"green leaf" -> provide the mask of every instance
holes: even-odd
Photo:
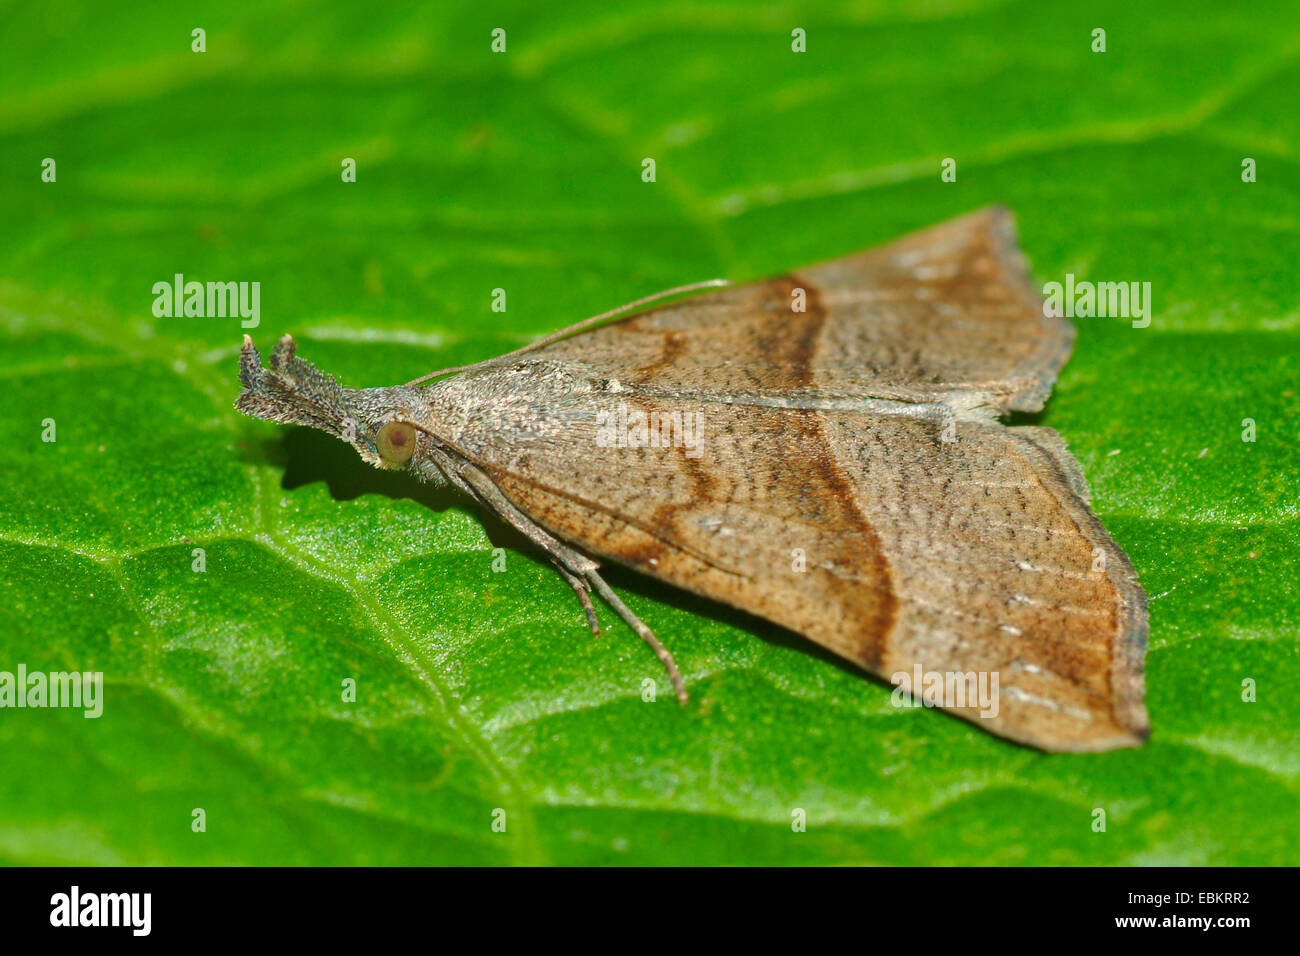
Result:
[[[103,671],[103,716],[66,709],[0,710],[0,859],[13,863],[246,864],[399,863],[1300,863],[1300,533],[1300,282],[1299,6],[1105,2],[1084,14],[1034,2],[836,3],[799,8],[651,0],[630,3],[477,3],[411,14],[400,4],[286,6],[225,2],[179,13],[142,5],[10,5],[0,32],[0,320],[6,412],[0,419],[0,669]],[[1150,743],[1094,757],[1045,755],[1004,742],[937,711],[894,709],[888,689],[789,633],[619,571],[610,580],[675,652],[695,695],[689,708],[639,699],[659,665],[622,625],[593,640],[568,586],[514,536],[453,497],[368,469],[343,444],[234,413],[238,319],[153,317],[153,284],[173,278],[261,282],[260,345],[290,330],[304,355],[354,386],[394,384],[444,365],[488,357],[582,317],[667,286],[711,277],[756,278],[866,247],[994,200],[1013,206],[1037,277],[1152,282],[1155,320],[1078,319],[1079,342],[1042,421],[1066,436],[1091,482],[1097,512],[1134,561],[1151,599]],[[494,288],[508,289],[508,312],[488,310]],[[508,30],[507,53],[489,51],[494,27]],[[190,52],[193,27],[207,29],[207,53]],[[807,53],[790,52],[793,27],[807,29]],[[343,157],[357,159],[357,183],[340,181]],[[943,158],[957,159],[957,182],[939,181]],[[642,158],[657,159],[657,183],[641,181]],[[1258,162],[1258,182],[1241,181],[1242,158]],[[57,182],[40,181],[44,157],[57,160]]]

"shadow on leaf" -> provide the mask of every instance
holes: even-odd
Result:
[[[412,499],[437,511],[462,502],[451,488],[421,482],[404,471],[388,471],[375,468],[363,461],[352,449],[335,438],[313,429],[296,427],[287,430],[279,443],[281,450],[280,459],[284,467],[282,489],[291,490],[317,482],[324,482],[334,500],[346,501],[368,494],[378,494],[394,499]]]

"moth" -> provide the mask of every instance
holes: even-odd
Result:
[[[871,673],[921,696],[928,675],[948,675],[950,691],[974,675],[997,675],[997,707],[957,696],[938,703],[996,735],[1050,751],[1096,751],[1139,744],[1148,736],[1143,670],[1147,628],[1146,598],[1130,562],[1091,510],[1084,475],[1057,432],[1043,426],[1002,424],[999,418],[1040,411],[1073,345],[1074,329],[1064,318],[1047,314],[1026,270],[1009,210],[990,206],[879,247],[753,284],[722,288],[613,321],[583,324],[502,357],[391,387],[349,389],[297,356],[291,336],[281,338],[265,367],[247,335],[240,358],[238,411],[261,419],[310,426],[345,440],[367,463],[458,488],[535,543],[576,593],[592,630],[598,632],[594,592],[658,655],[682,701],[686,685],[669,651],[602,579],[602,562],[614,562],[789,628]],[[687,413],[698,426],[694,447],[677,439]]]

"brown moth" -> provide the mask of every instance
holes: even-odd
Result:
[[[1140,744],[1150,732],[1143,700],[1147,605],[1132,565],[1090,509],[1084,476],[1060,437],[1048,427],[1001,425],[1007,413],[1040,411],[1071,349],[1074,331],[1064,318],[1048,316],[1028,277],[1008,210],[990,207],[870,250],[758,283],[714,291],[556,340],[556,336],[436,382],[349,390],[295,355],[291,337],[280,339],[267,369],[247,336],[241,357],[239,411],[271,421],[309,425],[346,440],[373,466],[406,469],[424,480],[449,482],[536,542],[579,596],[593,631],[598,628],[589,592],[594,590],[655,650],[684,701],[684,683],[670,654],[599,576],[600,561],[612,561],[788,627],[859,666],[920,696],[928,675],[997,675],[997,707],[957,698],[937,702],[995,734],[1050,751],[1093,751]]]

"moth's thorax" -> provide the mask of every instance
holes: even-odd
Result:
[[[592,417],[593,398],[608,389],[608,382],[584,376],[580,368],[555,362],[533,360],[469,371],[429,387],[426,398],[431,430],[455,447],[471,452],[505,437],[520,442],[544,440],[563,431],[576,421]]]

